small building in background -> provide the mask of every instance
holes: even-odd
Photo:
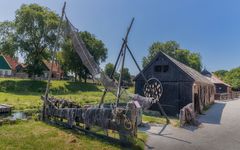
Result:
[[[53,79],[57,79],[59,80],[63,78],[64,74],[63,70],[61,68],[60,64],[56,62],[53,63],[52,77]],[[43,60],[45,67],[45,71],[44,69],[43,74],[44,78],[45,78],[47,79],[51,69],[52,63],[49,61],[44,60],[44,62]]]
[[[8,55],[0,55],[0,76],[3,77],[15,77],[24,78],[28,78],[28,75],[25,70],[26,68],[27,67],[23,64],[19,63],[17,58],[14,58]]]
[[[0,76],[3,77],[7,77],[12,76],[12,69],[11,65],[10,65],[5,57],[5,56],[0,54]]]
[[[203,110],[203,108],[214,102],[214,95],[215,91],[214,88],[214,84],[212,83],[199,72],[191,68],[160,51],[151,62],[143,69],[143,73],[147,79],[154,78],[158,79],[162,83],[163,87],[163,92],[161,97],[159,100],[163,107],[165,111],[168,115],[175,116],[179,114],[182,108],[192,102],[194,109],[193,107],[195,113],[201,113]],[[143,90],[145,82],[140,73],[135,78],[135,93],[143,95]],[[149,109],[154,110],[159,110],[159,109],[156,103]]]
[[[215,85],[215,99],[218,100],[223,99],[221,98],[227,99],[231,98],[232,89],[231,85],[230,85],[226,83],[210,72],[206,69],[204,69],[201,73],[210,81]]]

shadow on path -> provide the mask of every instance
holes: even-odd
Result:
[[[201,123],[216,124],[221,124],[221,121],[223,110],[226,104],[225,103],[217,102],[213,105],[212,105],[210,109],[206,111],[208,112],[205,113],[205,115],[200,115],[199,120]]]

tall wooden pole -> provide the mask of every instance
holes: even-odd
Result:
[[[122,54],[121,54],[123,59],[122,60],[121,68],[120,73],[120,75],[118,83],[117,96],[116,106],[117,108],[120,99],[121,93],[121,89],[122,77],[124,66],[125,61],[126,49],[127,49],[126,45],[128,40],[128,36],[134,21],[134,18],[133,18],[127,31],[127,33],[125,37],[123,42],[124,44]]]
[[[57,35],[55,43],[53,48],[51,60],[52,62],[51,61],[51,66],[48,76],[48,80],[45,93],[44,102],[43,108],[42,119],[43,121],[45,118],[45,114],[46,102],[48,98],[50,83],[51,83],[52,73],[53,68],[54,60],[56,56],[56,51],[57,51],[59,47],[58,46],[58,41],[60,37],[60,32],[63,20],[63,19],[65,12],[66,3],[65,1],[62,9],[62,14],[61,16],[59,25],[57,29]]]

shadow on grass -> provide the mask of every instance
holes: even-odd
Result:
[[[144,149],[140,146],[136,144],[130,144],[132,145],[126,144],[121,143],[121,141],[112,137],[109,137],[109,139],[106,135],[106,138],[101,137],[104,135],[98,133],[92,132],[94,134],[90,134],[88,133],[89,131],[86,132],[70,128],[71,127],[64,126],[57,124],[56,124],[49,122],[44,122],[45,124],[53,126],[67,133],[70,133],[74,135],[78,138],[81,139],[80,135],[85,136],[91,140],[98,140],[98,141],[110,144],[120,148],[123,150],[132,150],[132,149],[136,150],[140,150]],[[144,143],[145,143],[143,139],[137,138],[140,141]]]

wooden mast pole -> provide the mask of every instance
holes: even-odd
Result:
[[[46,111],[45,113],[46,104],[47,98],[48,100],[49,89],[51,81],[53,68],[54,60],[56,56],[56,51],[57,51],[59,47],[58,46],[58,41],[60,37],[60,32],[63,20],[63,19],[65,12],[66,3],[65,1],[62,9],[62,12],[59,25],[58,24],[57,32],[56,41],[55,41],[52,53],[51,61],[52,61],[51,63],[51,67],[48,75],[48,80],[45,93],[44,102],[43,108],[42,119],[43,120],[45,119],[45,115]]]

